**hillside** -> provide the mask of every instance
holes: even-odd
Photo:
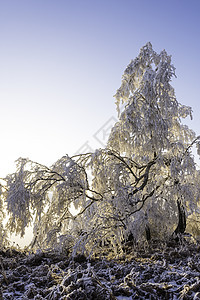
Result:
[[[109,299],[117,299],[121,300],[130,299],[200,299],[200,266],[199,261],[200,259],[199,246],[195,244],[191,244],[185,241],[178,245],[174,240],[166,245],[160,245],[153,243],[137,250],[132,251],[132,247],[127,247],[124,257],[116,259],[112,258],[108,259],[104,257],[87,260],[84,255],[78,255],[72,259],[69,255],[48,251],[38,251],[35,253],[27,253],[13,249],[5,249],[0,252],[1,265],[0,280],[0,299],[32,299],[36,300],[45,299],[69,299],[78,300],[83,299],[87,300],[94,299],[104,300]]]

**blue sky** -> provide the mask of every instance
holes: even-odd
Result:
[[[0,178],[13,170],[13,162],[19,157],[26,157],[44,164],[50,165],[67,152],[72,155],[85,146],[87,141],[90,148],[102,147],[96,137],[100,139],[101,130],[111,126],[117,115],[113,96],[120,85],[123,72],[128,63],[137,56],[140,48],[150,40],[155,51],[160,52],[163,48],[172,56],[172,60],[176,68],[177,79],[173,82],[178,100],[183,104],[192,106],[194,113],[194,121],[187,123],[200,135],[199,101],[200,95],[199,71],[200,67],[200,20],[199,16],[200,6],[200,0],[170,0],[166,1],[154,0],[129,0],[117,1],[79,0],[75,1],[63,0],[23,0],[0,0],[0,95],[1,111],[0,120],[1,136],[0,159]]]

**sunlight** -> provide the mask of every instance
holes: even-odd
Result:
[[[18,247],[22,249],[27,246],[29,246],[33,238],[33,228],[30,226],[25,229],[25,233],[24,237],[22,237],[19,235],[11,234],[9,238],[10,239],[10,243],[11,243],[18,248]]]
[[[80,214],[81,208],[80,206],[77,210],[75,207],[73,203],[71,203],[69,209],[70,213],[74,216],[76,216],[79,212]]]

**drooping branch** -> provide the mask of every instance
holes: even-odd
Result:
[[[139,177],[136,182],[136,186],[134,190],[131,192],[130,192],[128,196],[129,198],[136,194],[138,192],[143,190],[148,183],[149,175],[150,170],[153,165],[155,164],[155,160],[154,160],[150,162],[146,165],[146,169],[144,173],[144,174]],[[137,188],[137,184],[142,180],[143,178],[143,180],[142,184],[138,187]]]

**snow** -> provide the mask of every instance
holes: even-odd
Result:
[[[117,296],[116,298],[119,300],[132,300],[132,296],[128,297],[124,296]]]
[[[83,255],[77,255],[74,259],[66,254],[48,250],[43,252],[29,253],[21,252],[13,249],[9,249],[0,251],[0,258],[1,262],[0,273],[0,299],[10,300],[29,299],[39,300],[44,299],[80,299],[88,300],[93,299],[103,300],[110,299],[117,300],[144,299],[199,299],[200,281],[200,273],[199,258],[200,260],[199,245],[187,244],[176,247],[168,246],[158,248],[150,244],[148,249],[138,249],[138,251],[130,252],[121,259],[94,258],[89,260]]]

